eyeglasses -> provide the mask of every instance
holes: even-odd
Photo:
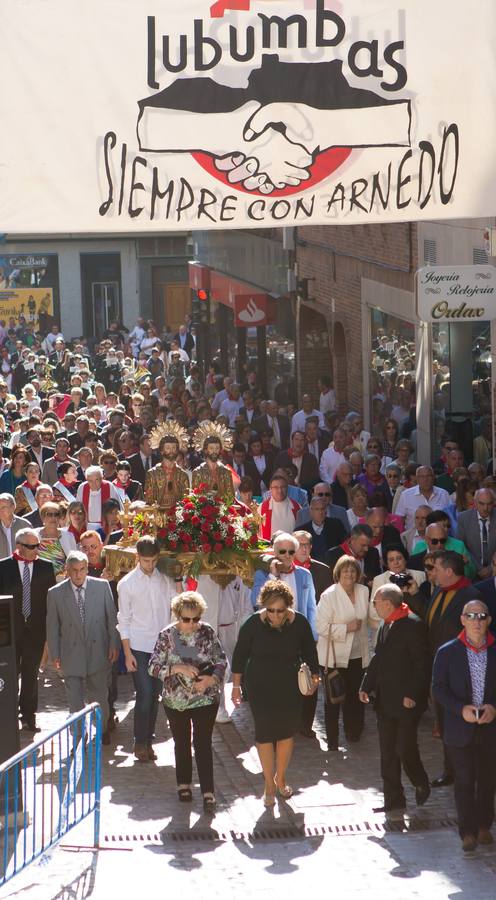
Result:
[[[281,555],[285,555],[286,554],[291,555],[295,555],[295,549],[278,549],[276,552]]]
[[[469,620],[485,621],[488,617],[488,614],[483,612],[468,612],[463,614],[464,617]]]
[[[446,544],[448,539],[446,538],[430,538],[430,543],[435,546],[439,544],[444,545]]]
[[[18,542],[19,545],[27,549],[36,549],[40,547],[40,543],[38,542],[34,544],[29,544],[21,542]]]
[[[286,612],[286,608],[276,608],[270,609],[272,608],[266,608],[266,610],[267,614],[282,615]]]
[[[319,497],[329,497],[331,496],[331,492],[323,492],[321,493],[315,493],[314,496]]]
[[[197,623],[199,622],[201,617],[199,616],[193,617],[189,617],[181,616],[181,621],[185,623],[191,623],[189,622]]]
[[[425,564],[424,567],[425,571],[429,572],[434,570],[434,568],[435,568],[433,564]]]
[[[59,513],[57,512],[46,512],[44,515],[45,518],[57,518],[59,517]]]

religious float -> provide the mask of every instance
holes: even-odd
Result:
[[[150,442],[153,449],[159,449],[163,461],[147,472],[145,487],[146,504],[137,511],[131,511],[129,501],[125,501],[121,519],[123,534],[118,544],[105,547],[105,564],[110,577],[117,580],[136,566],[136,542],[145,534],[156,538],[160,547],[158,569],[170,577],[198,580],[201,575],[208,576],[220,587],[224,587],[237,575],[246,584],[251,584],[258,559],[268,544],[259,537],[260,521],[256,504],[250,509],[235,500],[231,470],[219,461],[220,452],[231,448],[232,436],[224,427],[211,422],[202,423],[193,434],[194,451],[204,453],[205,461],[194,470],[190,489],[187,473],[176,464],[178,452],[188,449],[189,435],[177,422],[168,422],[152,430]]]

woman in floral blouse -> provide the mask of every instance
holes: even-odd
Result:
[[[207,607],[202,595],[193,591],[185,591],[173,599],[171,606],[171,611],[176,621],[161,631],[151,658],[148,671],[150,675],[163,681],[163,701],[174,742],[178,795],[181,802],[189,802],[192,798],[191,784],[192,780],[191,729],[193,727],[193,745],[205,812],[213,811],[215,807],[212,748],[212,733],[219,705],[220,692],[222,688],[226,669],[226,656],[212,627],[200,620]]]

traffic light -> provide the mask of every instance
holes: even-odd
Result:
[[[196,291],[197,297],[197,306],[199,323],[203,325],[209,324],[210,318],[210,298],[209,291],[205,289],[199,289]]]

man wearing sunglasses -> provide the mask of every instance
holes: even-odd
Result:
[[[46,639],[47,592],[55,583],[54,569],[51,563],[38,559],[39,537],[31,527],[18,530],[15,536],[15,550],[12,556],[0,560],[0,594],[13,595],[15,620],[14,627],[16,646],[17,670],[20,680],[19,708],[23,728],[34,733],[40,730],[36,724],[36,715],[38,704],[38,671]]]
[[[451,641],[439,649],[434,662],[433,679],[433,695],[444,712],[444,730],[443,739],[453,767],[459,832],[464,852],[473,851],[478,844],[485,845],[494,843],[490,830],[494,819],[494,800],[496,785],[496,769],[494,763],[496,748],[496,641],[489,631],[491,620],[487,606],[481,600],[471,600],[464,605],[461,616],[462,631]]]
[[[434,658],[439,648],[447,642],[455,639],[458,635],[460,618],[465,604],[471,600],[483,599],[464,574],[464,560],[458,553],[447,550],[439,550],[434,553],[434,577],[438,588],[434,592],[429,604],[425,607],[425,600],[413,587],[407,602],[411,609],[424,620],[428,628],[428,636],[432,659]],[[443,787],[453,782],[453,775],[450,758],[444,752],[444,772],[430,783],[434,787]],[[444,708],[436,703],[436,711],[441,737],[444,730]]]
[[[415,548],[415,553],[411,555],[407,567],[417,570],[423,571],[424,558],[427,552],[436,552],[440,550],[448,550],[458,554],[464,559],[464,575],[471,580],[476,576],[476,570],[469,553],[463,541],[451,537],[448,532],[448,518],[432,522],[431,518],[439,518],[445,514],[441,511],[433,511],[427,518],[427,524],[424,541],[419,541]]]

